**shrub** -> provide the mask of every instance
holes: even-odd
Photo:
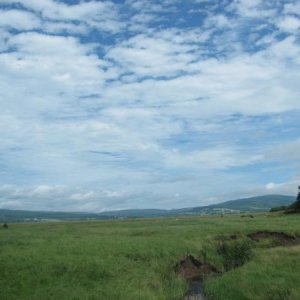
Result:
[[[222,256],[223,262],[224,267],[226,271],[241,266],[250,260],[253,254],[252,247],[252,243],[251,241],[247,239],[242,239],[244,240],[225,241],[221,241],[218,246],[217,250],[218,254]]]
[[[271,208],[270,211],[271,212],[285,211],[288,207],[289,206],[279,206],[277,207]]]
[[[300,212],[300,191],[299,189],[298,195],[296,201],[288,208],[295,210],[299,210]],[[300,190],[300,187],[299,188]]]

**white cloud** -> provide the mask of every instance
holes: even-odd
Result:
[[[299,166],[300,160],[300,140],[298,137],[298,139],[280,144],[274,149],[270,151],[270,157],[279,161],[288,162],[292,162],[294,165]]]
[[[44,20],[59,21],[63,21],[72,22],[70,21],[82,22],[87,26],[99,28],[104,31],[115,32],[119,31],[122,26],[121,22],[119,22],[117,16],[118,10],[117,5],[110,1],[102,2],[98,1],[80,2],[79,4],[69,5],[61,2],[50,0],[43,0],[42,2],[38,0],[28,0],[24,1],[16,0],[3,0],[3,4],[11,4],[16,3],[41,15]]]
[[[209,170],[218,169],[216,170],[228,169],[232,167],[240,167],[244,165],[250,165],[256,162],[263,160],[263,156],[258,154],[246,154],[243,150],[232,147],[221,145],[222,146],[213,147],[188,153],[181,153],[177,150],[169,151],[165,154],[164,161],[168,166],[184,168],[188,169]]]
[[[68,5],[61,2],[50,0],[43,0],[43,2],[36,0],[19,1],[17,0],[3,0],[3,2],[8,4],[17,3],[27,8],[35,11],[41,13],[43,17],[56,20],[76,20],[85,19],[90,16],[94,17],[94,16],[102,13],[113,6],[111,2],[99,2],[95,1],[83,2],[79,4],[73,5]]]
[[[204,117],[222,114],[238,113],[254,115],[259,115],[269,113],[278,113],[298,108],[299,91],[297,82],[299,78],[297,56],[300,48],[291,39],[287,39],[256,55],[241,55],[231,59],[219,60],[212,59],[200,60],[189,65],[182,62],[181,66],[185,66],[185,71],[192,73],[169,80],[147,80],[137,83],[120,84],[112,90],[105,90],[105,98],[126,101],[133,103],[142,99],[144,103],[151,105],[174,106],[183,109],[188,107],[191,114],[197,113]],[[160,65],[149,64],[149,68],[143,65],[139,65],[137,60],[136,68],[133,61],[132,71],[136,71],[136,76],[141,76],[142,71],[147,74],[155,74],[155,70],[162,76],[169,75],[168,62],[165,69],[164,61],[160,61]],[[295,59],[295,65],[291,68],[285,61],[290,58]],[[165,54],[171,59],[172,55]]]
[[[299,178],[294,178],[287,182],[277,183],[275,183],[271,182],[267,184],[266,184],[265,188],[267,193],[270,194],[276,194],[291,195],[295,195],[295,200],[296,198],[297,187],[299,184]]]
[[[7,41],[11,36],[11,35],[7,30],[0,28],[0,53],[7,50],[8,48]]]
[[[279,21],[278,26],[282,31],[289,32],[294,33],[292,32],[297,32],[300,28],[300,19],[295,17],[289,16],[287,16],[285,17]]]
[[[186,206],[218,195],[229,197],[232,189],[241,194],[250,187],[257,192],[267,192],[266,183],[280,180],[261,178],[259,171],[267,157],[269,163],[285,164],[283,157],[290,157],[289,163],[299,159],[292,151],[298,144],[294,144],[297,126],[296,122],[286,125],[293,132],[286,138],[285,145],[272,152],[267,138],[279,118],[284,114],[288,116],[299,113],[300,49],[296,16],[279,14],[278,4],[271,8],[263,1],[234,1],[222,10],[206,1],[207,15],[197,23],[179,22],[180,1],[126,1],[125,6],[107,1],[92,1],[69,5],[61,1],[2,0],[7,5],[0,21],[0,101],[1,105],[0,126],[0,178],[2,182],[17,184],[7,193],[11,196],[1,202],[4,207],[30,207],[47,209],[84,210],[130,207],[161,207],[165,205]],[[284,39],[272,26],[278,21],[279,29],[288,33]],[[276,145],[284,144],[279,134],[273,138]],[[199,2],[194,9],[205,11]],[[291,7],[285,5],[285,14],[290,13]],[[17,4],[18,10],[8,7],[13,3]],[[263,121],[270,117],[270,124]],[[297,167],[287,164],[295,171]]]
[[[0,187],[0,208],[11,208],[15,209],[30,208],[30,210],[41,210],[64,211],[77,211],[100,212],[111,207],[120,201],[120,198],[126,196],[123,192],[119,192],[97,189],[99,190],[84,190],[77,188],[72,188],[60,185],[54,185],[24,186],[4,185]]]
[[[300,16],[300,4],[295,1],[290,3],[285,3],[284,6],[284,12],[290,14],[295,14]]]
[[[0,55],[0,63],[2,71],[1,78],[1,88],[2,100],[5,104],[6,110],[17,112],[22,108],[24,113],[33,115],[41,113],[52,113],[60,111],[62,114],[64,109],[68,109],[69,103],[72,99],[99,91],[105,80],[114,76],[110,71],[101,70],[110,65],[99,59],[93,52],[94,46],[88,44],[82,45],[77,38],[69,37],[44,35],[37,33],[23,33],[14,36],[9,39],[7,43],[8,47],[13,47],[16,51]],[[26,102],[19,102],[27,94]],[[14,82],[14,89],[11,89],[11,82]]]
[[[221,14],[215,15],[211,14],[207,19],[206,17],[205,23],[204,25],[209,28],[211,27],[219,29],[223,29],[234,26],[233,22],[226,16]]]
[[[158,12],[169,11],[171,2],[169,1],[165,1],[161,3],[158,1],[152,1],[152,3],[146,0],[126,0],[125,3],[125,5],[130,7],[135,10],[141,12],[149,12],[153,13],[154,12]]]
[[[36,29],[40,27],[41,23],[40,19],[33,14],[28,12],[23,11],[14,9],[10,10],[0,10],[0,27],[4,27],[11,28],[19,30],[27,30]]]
[[[199,30],[176,31],[174,30],[167,30],[165,31],[157,32],[154,34],[139,34],[128,40],[122,42],[109,50],[105,58],[111,59],[122,66],[124,74],[132,73],[138,76],[149,76],[153,77],[162,76],[176,76],[180,72],[189,71],[189,64],[197,60],[201,52],[199,45],[199,43],[203,43],[208,37]]]
[[[65,22],[54,22],[48,21],[43,23],[42,30],[47,33],[52,33],[56,34],[63,33],[67,33],[73,35],[79,35],[88,34],[89,28],[84,24],[83,23],[77,24]]]
[[[241,17],[246,18],[244,17],[257,18],[264,18],[273,17],[276,13],[274,9],[270,8],[267,8],[264,6],[265,2],[261,0],[234,0],[231,5],[231,9],[234,9]]]

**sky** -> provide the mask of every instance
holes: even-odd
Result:
[[[35,210],[76,211],[99,212],[109,210],[135,208],[162,208],[167,209],[206,205],[232,199],[268,194],[282,194],[295,195],[300,184],[300,2],[291,0],[109,0],[105,1],[49,0],[0,0],[0,208]]]

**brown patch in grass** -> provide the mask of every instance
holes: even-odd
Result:
[[[211,274],[217,274],[219,273],[216,268],[211,265],[207,263],[204,263],[198,260],[191,255],[188,255],[183,259],[178,262],[175,266],[175,271],[183,278],[189,282],[189,288],[186,295],[185,299],[190,300],[204,300],[205,298],[203,294],[203,279]]]
[[[255,241],[258,241],[269,238],[275,238],[278,242],[280,246],[289,246],[296,245],[300,244],[300,238],[287,234],[283,232],[267,231],[256,231],[258,232],[251,233],[247,235],[249,238]]]
[[[203,279],[207,276],[214,273],[219,273],[216,268],[209,264],[200,262],[200,261],[195,258],[191,255],[189,255],[183,259],[176,264],[175,269],[180,276],[187,280],[191,280]]]

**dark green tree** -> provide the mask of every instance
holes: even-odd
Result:
[[[298,186],[298,194],[296,200],[290,207],[291,209],[295,210],[300,211],[300,186]]]

